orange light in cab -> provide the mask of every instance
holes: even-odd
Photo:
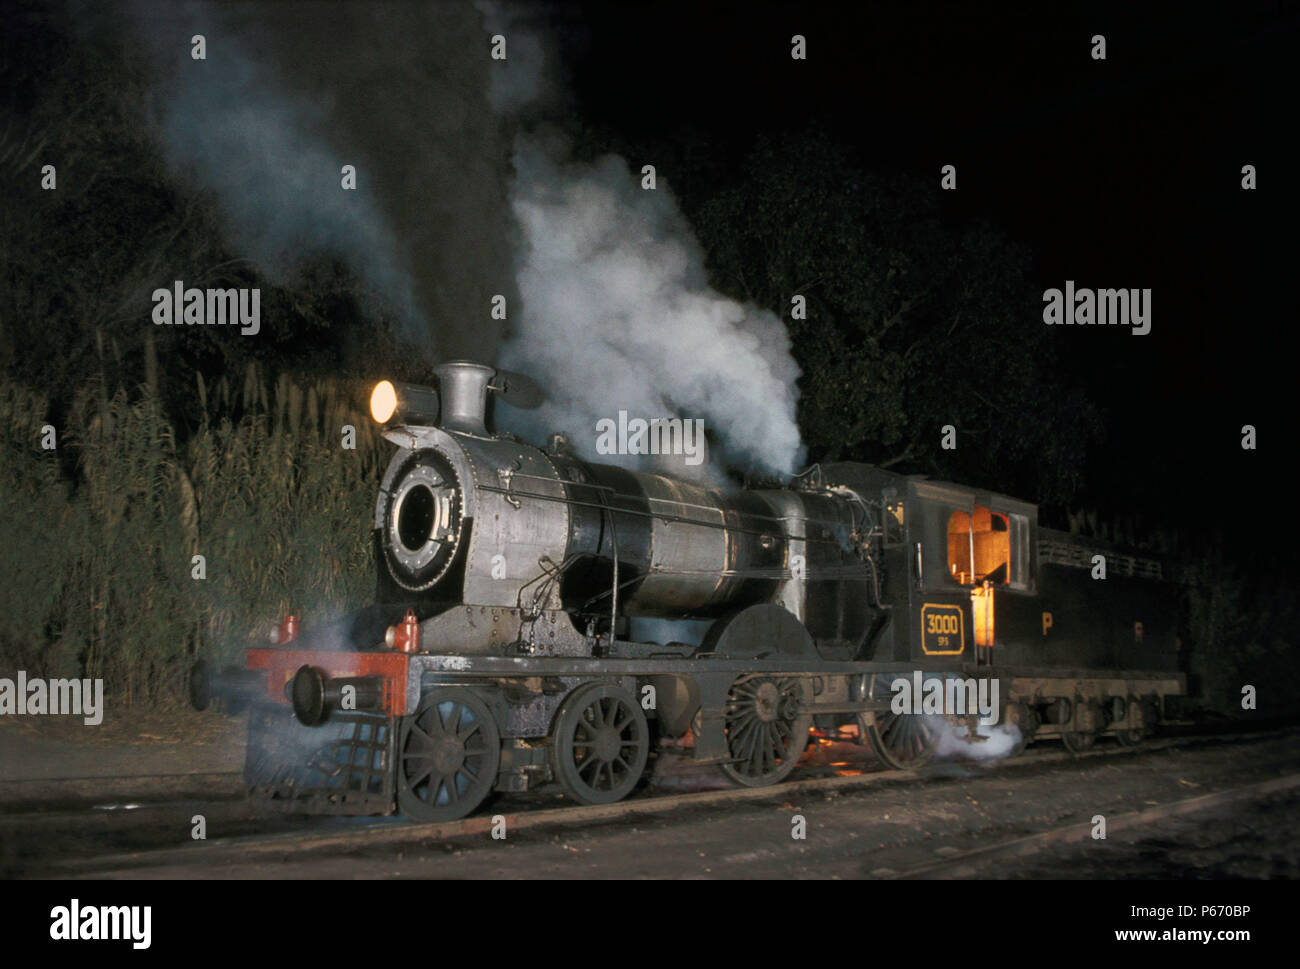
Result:
[[[989,647],[994,645],[995,626],[994,615],[994,591],[989,582],[985,581],[982,587],[972,589],[971,594],[976,646]]]

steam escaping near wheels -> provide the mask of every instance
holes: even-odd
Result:
[[[900,715],[878,715],[875,724],[865,728],[864,734],[877,758],[887,768],[899,770],[914,769],[936,760],[964,760],[992,761],[1016,755],[1024,748],[1024,735],[1016,724],[1002,723],[990,726],[978,724],[974,736],[966,724],[956,724],[936,715]]]
[[[967,726],[951,724],[937,717],[933,717],[938,736],[934,757],[942,759],[965,759],[983,761],[997,760],[1014,755],[1021,747],[1022,733],[1016,724],[976,725],[976,735],[972,737]]]

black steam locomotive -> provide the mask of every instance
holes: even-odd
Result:
[[[485,427],[489,393],[527,398],[523,378],[468,362],[440,366],[437,389],[381,382],[372,394],[371,411],[397,449],[381,485],[372,526],[379,579],[375,604],[342,621],[316,627],[285,616],[268,648],[249,650],[245,670],[196,671],[191,692],[201,708],[215,695],[250,708],[246,777],[251,790],[303,811],[390,813],[431,821],[465,816],[493,790],[519,791],[555,780],[580,803],[616,802],[636,787],[654,743],[667,737],[743,786],[774,784],[792,771],[815,728],[857,737],[891,767],[913,767],[933,755],[941,719],[893,703],[899,677],[943,689],[954,681],[997,683],[999,722],[1025,742],[1053,736],[1079,751],[1106,734],[1132,744],[1173,713],[1187,686],[1178,669],[1174,601],[1160,564],[1039,527],[1034,504],[855,463],[818,467],[782,488],[717,491],[668,474],[640,473],[578,460],[559,443],[542,450]],[[662,627],[700,630],[682,641],[640,641],[630,633],[648,620],[689,621]],[[981,742],[975,711],[943,710],[944,719],[965,724],[969,742]]]

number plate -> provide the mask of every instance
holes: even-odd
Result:
[[[924,603],[921,610],[922,642],[923,652],[928,655],[958,655],[964,651],[964,613],[961,607],[956,605]]]

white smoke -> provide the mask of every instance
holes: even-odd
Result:
[[[517,138],[511,203],[520,231],[516,281],[523,303],[500,359],[507,368],[525,371],[548,387],[552,400],[533,418],[538,427],[565,430],[580,453],[595,458],[596,422],[626,410],[630,416],[700,418],[717,438],[730,463],[753,464],[766,471],[791,472],[802,455],[795,415],[797,367],[790,354],[787,331],[775,314],[722,297],[706,285],[702,252],[666,187],[644,190],[624,160],[609,155],[589,165],[568,160],[562,140],[550,135],[522,135]]]
[[[489,34],[507,38],[507,60],[493,66],[491,101],[516,126],[510,203],[517,225],[516,284],[522,304],[510,317],[511,333],[498,356],[501,366],[526,373],[545,387],[550,399],[541,410],[525,414],[508,409],[509,425],[536,440],[554,429],[565,432],[577,452],[587,458],[644,469],[655,463],[635,456],[596,453],[597,421],[620,417],[701,419],[711,440],[710,456],[728,466],[779,473],[791,473],[804,456],[795,418],[799,370],[791,355],[788,333],[775,313],[721,296],[708,286],[702,251],[666,184],[671,173],[657,171],[654,189],[643,188],[641,168],[611,154],[590,163],[574,160],[563,137],[534,121],[559,112],[563,97],[543,29],[526,6],[476,0]],[[678,474],[690,472],[679,462],[657,462]]]
[[[941,718],[931,717],[930,724],[938,731],[939,737],[935,753],[937,758],[948,758],[978,760],[982,761],[999,759],[1012,755],[1021,739],[1021,732],[1016,724],[977,725],[977,739],[971,738],[967,726],[951,724]]]
[[[381,308],[390,309],[435,357],[474,356],[532,376],[552,398],[539,412],[501,411],[499,424],[539,442],[552,430],[564,431],[583,457],[632,466],[690,471],[684,462],[652,462],[640,456],[596,453],[598,420],[702,419],[714,465],[701,473],[718,481],[720,465],[788,474],[803,457],[795,415],[797,370],[782,322],[772,312],[722,297],[708,286],[702,252],[668,188],[673,173],[660,170],[654,190],[642,189],[640,168],[611,155],[591,163],[575,161],[561,138],[543,133],[543,118],[566,113],[566,96],[544,22],[565,16],[560,8],[498,4],[339,4],[321,18],[315,5],[178,5],[161,18],[141,1],[134,6],[141,32],[166,70],[159,88],[160,134],[170,164],[216,196],[228,218],[233,246],[277,281],[294,272],[308,251],[338,252],[370,285]],[[487,308],[495,294],[508,294],[510,335],[504,344]],[[193,61],[187,39],[203,33],[208,59]],[[358,166],[355,192],[339,186],[343,164]],[[507,59],[490,60],[491,37],[505,37]],[[505,238],[513,219],[513,268]],[[505,172],[508,145],[513,145],[513,173]]]

